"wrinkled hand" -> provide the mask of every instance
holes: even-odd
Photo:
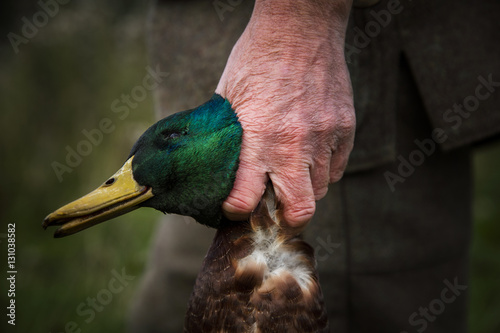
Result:
[[[351,86],[343,51],[345,28],[349,7],[332,8],[327,14],[322,7],[318,13],[312,8],[291,9],[286,6],[269,6],[273,1],[264,2],[257,0],[255,10],[246,29],[234,47],[216,91],[229,100],[237,113],[243,128],[243,140],[239,167],[233,189],[223,205],[224,214],[230,219],[239,220],[246,218],[259,202],[269,176],[284,209],[284,216],[290,227],[301,229],[312,217],[315,211],[315,201],[325,196],[330,182],[338,181],[342,176],[353,144],[355,123]],[[294,5],[299,6],[302,1],[296,0]],[[326,17],[334,13],[334,18]]]

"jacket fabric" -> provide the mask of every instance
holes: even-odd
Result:
[[[357,123],[355,145],[351,155],[348,170],[353,171],[372,168],[395,159],[395,102],[397,87],[399,58],[402,54],[408,61],[433,129],[442,133],[439,145],[443,150],[450,150],[482,141],[497,136],[500,131],[500,45],[500,21],[498,17],[500,2],[494,0],[476,1],[469,0],[453,1],[437,1],[383,0],[373,6],[353,8],[347,32],[345,52],[353,85]],[[427,136],[432,139],[432,132]]]

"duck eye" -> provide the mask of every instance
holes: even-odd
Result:
[[[180,133],[179,133],[173,132],[175,133],[171,133],[166,136],[166,139],[174,139],[180,137]]]
[[[171,132],[173,131],[166,131],[162,133],[163,137],[164,140],[167,141],[178,138],[187,133],[185,132],[187,131],[178,132],[180,131]]]

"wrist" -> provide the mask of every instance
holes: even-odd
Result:
[[[303,94],[319,95],[336,88],[340,95],[350,96],[350,87],[347,69],[344,57],[344,41],[351,1],[324,0],[256,0],[254,11],[248,25],[232,51],[225,69],[217,87],[216,92],[229,99],[235,109],[241,111],[240,107],[251,99],[253,105],[267,102],[269,96],[279,96]]]
[[[262,26],[281,34],[290,34],[295,37],[300,36],[306,37],[325,36],[336,37],[339,35],[343,40],[347,25],[352,4],[352,0],[256,0],[254,9],[250,23]]]
[[[282,55],[283,49],[292,52],[295,60],[298,52],[308,56],[320,47],[323,52],[343,57],[345,33],[352,1],[348,0],[256,0],[254,11],[247,27],[246,37],[252,40],[253,47],[269,53],[276,51]]]

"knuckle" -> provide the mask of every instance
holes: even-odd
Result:
[[[341,115],[337,121],[336,124],[337,129],[341,131],[342,132],[348,133],[354,131],[354,130],[356,126],[356,119],[353,110],[348,110],[341,112]]]
[[[299,227],[305,224],[311,220],[315,212],[315,202],[313,201],[306,204],[308,205],[298,208],[292,209],[285,213],[285,218],[290,226],[295,227]]]
[[[322,187],[315,189],[314,190],[315,200],[317,201],[321,199],[326,196],[326,195],[328,191],[328,186],[322,186]]]
[[[344,169],[339,169],[331,171],[330,176],[330,182],[333,183],[337,182],[342,178],[344,173]]]
[[[233,213],[250,213],[253,209],[253,202],[247,199],[250,199],[248,198],[242,198],[233,196],[229,196],[226,201],[227,205],[225,206],[225,210],[230,212]]]

